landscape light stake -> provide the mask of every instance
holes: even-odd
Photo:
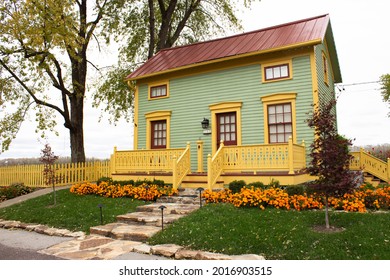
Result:
[[[200,187],[196,190],[199,192],[199,202],[201,208],[202,206],[202,191],[204,191],[204,188]]]
[[[161,205],[162,206],[159,206],[160,211],[161,209],[161,225],[163,231],[164,229],[164,224],[163,215],[164,209],[167,207],[163,205]]]
[[[98,206],[100,209],[100,217],[101,225],[103,225],[103,214],[102,209],[104,205],[102,204],[98,204]]]

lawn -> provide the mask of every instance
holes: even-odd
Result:
[[[292,211],[273,209],[262,210],[254,208],[236,208],[228,204],[209,204],[193,214],[178,221],[163,232],[156,235],[150,240],[150,244],[170,243],[174,242],[179,245],[188,246],[194,249],[218,252],[228,254],[262,254],[268,259],[347,259],[351,260],[360,259],[390,259],[390,213],[357,213],[335,212],[330,213],[331,225],[346,228],[340,233],[319,233],[312,230],[312,226],[324,224],[324,211]]]
[[[267,208],[263,210],[256,208],[237,208],[229,204],[220,203],[207,205],[167,227],[149,240],[150,244],[174,243],[195,249],[230,254],[262,254],[268,259],[329,259],[372,260],[379,259],[390,260],[390,212],[351,213],[343,212],[330,212],[331,225],[346,229],[336,233],[319,233],[312,230],[314,225],[324,225],[324,214],[323,210],[297,211],[280,210],[273,208]],[[69,192],[69,190],[57,191],[57,207],[52,207],[53,198],[51,194],[43,196],[6,208],[0,209],[0,218],[10,220],[17,220],[30,223],[38,223],[60,228],[64,228],[74,231],[83,231],[88,233],[90,226],[100,225],[100,214],[98,205],[103,204],[104,223],[109,223],[115,221],[117,215],[134,211],[137,206],[146,202],[125,198],[108,198],[91,195],[80,196]]]
[[[103,221],[104,224],[110,223],[116,221],[116,216],[122,214],[129,212],[133,212],[137,206],[146,204],[145,202],[128,198],[118,198],[114,199],[90,195],[86,196],[80,196],[69,192],[69,189],[56,191],[57,206],[53,208],[53,197],[51,193],[47,195],[42,196],[5,208],[0,209],[0,218],[8,220],[16,220],[28,223],[37,223],[59,228],[65,228],[74,231],[81,231],[89,233],[89,228],[100,224],[100,210],[98,205],[102,203]]]

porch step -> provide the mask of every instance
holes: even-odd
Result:
[[[364,182],[370,183],[371,184],[375,187],[376,187],[380,184],[386,182],[384,182],[378,178],[377,178],[374,176],[366,172],[362,175],[364,175]]]
[[[99,226],[91,227],[89,232],[93,235],[99,235],[116,239],[144,242],[162,229],[162,220],[164,225],[173,223],[173,222],[198,209],[199,207],[199,193],[194,189],[180,189],[178,196],[159,198],[156,203],[136,207],[136,212],[129,213],[117,216],[117,222]],[[163,220],[162,217],[162,213],[161,206],[164,206],[163,213]]]
[[[124,223],[111,223],[106,225],[91,227],[90,229],[90,233],[95,235],[99,235],[112,238],[122,240],[129,240],[142,242],[146,241],[155,234],[161,230],[161,227],[142,225],[131,225]]]

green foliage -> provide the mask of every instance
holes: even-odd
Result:
[[[248,188],[254,187],[252,188],[256,189],[265,189],[269,187],[264,184],[265,183],[259,182],[254,182],[247,185]]]
[[[35,189],[24,185],[23,183],[15,183],[7,187],[0,187],[0,201],[10,199],[23,195],[33,192]]]
[[[382,97],[384,102],[386,102],[390,104],[390,74],[385,74],[380,77],[381,91]],[[390,118],[390,114],[389,112],[389,116]]]
[[[234,255],[241,254],[263,254],[267,260],[306,260],[310,259],[322,260],[327,259],[338,260],[343,259],[352,260],[361,259],[370,260],[381,259],[386,260],[390,258],[389,242],[390,234],[387,228],[390,213],[352,213],[338,212],[334,213],[334,226],[347,229],[341,232],[323,233],[314,231],[312,226],[320,224],[323,217],[323,211],[287,211],[275,209],[237,208],[229,204],[209,204],[168,226],[149,240],[149,244],[166,244],[175,240],[175,244],[187,247],[193,250],[201,250]],[[337,243],[337,249],[329,245]]]
[[[105,71],[102,71],[97,90],[94,96],[94,106],[101,106],[103,111],[110,113],[110,121],[115,122],[120,118],[130,119],[134,92],[134,85],[127,86],[125,78],[141,64],[162,49],[180,45],[189,44],[209,39],[228,31],[237,31],[242,29],[240,22],[236,15],[238,11],[249,8],[254,0],[242,0],[238,1],[228,0],[216,0],[212,1],[200,0],[179,0],[153,1],[139,0],[137,1],[110,1],[107,6],[107,16],[103,20],[104,25],[103,33],[108,42],[113,38],[119,45],[119,51],[118,64]]]
[[[289,196],[298,195],[304,195],[306,192],[306,186],[304,185],[288,185],[290,186],[286,186],[284,189],[288,194]]]
[[[168,185],[162,180],[156,180],[158,179],[150,180],[146,180],[148,179],[133,181],[135,180],[112,180],[112,178],[110,177],[102,177],[97,180],[97,185],[100,185],[101,182],[106,182],[113,185],[118,185],[122,186],[129,185],[135,186],[135,187],[143,185],[156,185],[161,188]]]
[[[16,220],[28,223],[33,223],[42,224],[58,228],[62,228],[74,231],[82,231],[88,233],[91,226],[100,225],[100,214],[98,205],[103,204],[103,223],[110,223],[115,222],[117,215],[119,215],[135,211],[136,207],[145,204],[145,202],[128,198],[115,198],[115,199],[98,196],[81,196],[69,192],[69,188],[57,191],[58,195],[57,207],[48,208],[47,206],[52,200],[52,193],[32,199],[26,201],[9,207],[0,209],[0,218],[10,220]]]
[[[244,180],[236,180],[229,183],[229,190],[233,191],[231,192],[234,193],[239,193],[244,186],[246,186],[246,184]]]

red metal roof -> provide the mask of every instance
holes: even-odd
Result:
[[[126,78],[129,80],[135,80],[142,77],[151,76],[178,68],[195,66],[200,63],[210,62],[214,60],[243,55],[254,53],[311,42],[317,42],[324,39],[329,21],[329,15],[323,15],[315,17],[292,22],[267,28],[223,38],[177,47],[162,50],[150,59]]]

